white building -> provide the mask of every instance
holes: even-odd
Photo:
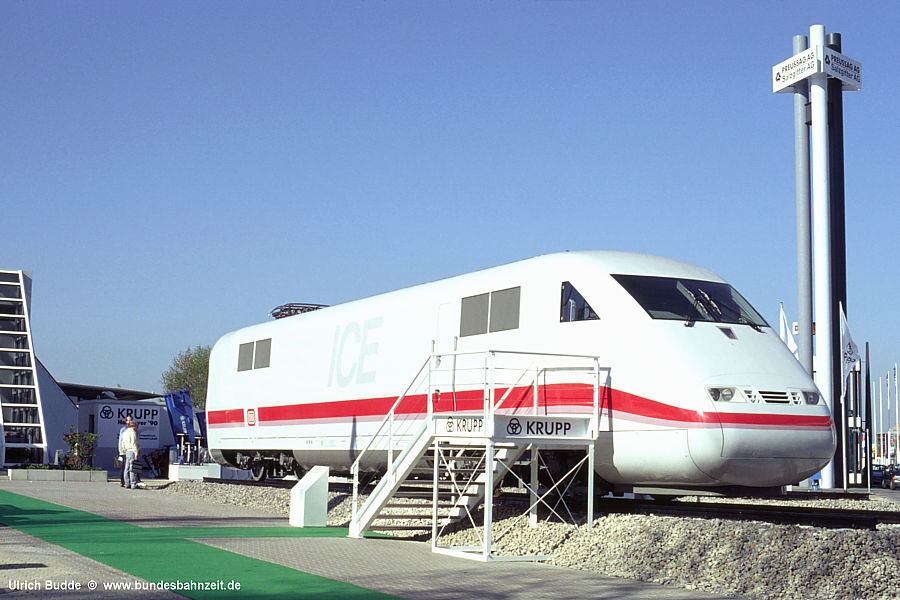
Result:
[[[130,414],[139,422],[142,447],[146,451],[174,444],[165,404],[157,394],[112,388],[58,383],[35,356],[30,319],[32,277],[30,272],[19,270],[0,270],[0,409],[2,413],[0,424],[0,467],[28,464],[53,463],[56,457],[70,451],[63,438],[71,426],[78,431],[100,434],[94,462],[95,467],[111,468],[116,451],[118,431],[124,422],[124,414]]]

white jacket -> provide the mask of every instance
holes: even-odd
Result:
[[[136,431],[132,428],[127,428],[120,438],[119,445],[119,453],[123,455],[130,450],[134,452],[136,458],[140,449],[140,445],[138,440]]]

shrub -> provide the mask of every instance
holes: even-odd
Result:
[[[69,445],[69,451],[64,457],[65,468],[76,470],[92,470],[92,463],[97,441],[100,435],[91,433],[81,433],[76,431],[74,427],[70,425],[67,434],[63,435],[63,440]]]

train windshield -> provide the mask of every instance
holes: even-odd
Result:
[[[768,325],[755,309],[729,284],[699,280],[676,278],[629,275],[612,275],[632,296],[652,318],[658,319],[746,324],[758,329]]]

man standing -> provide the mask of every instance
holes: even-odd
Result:
[[[119,430],[118,453],[121,461],[120,474],[120,486],[125,488],[125,480],[124,476],[125,470],[125,452],[122,447],[122,439],[125,432],[128,428],[133,419],[131,415],[126,415],[125,420],[125,425]]]
[[[120,451],[124,449],[125,457],[124,478],[126,487],[134,489],[138,489],[138,483],[136,474],[134,470],[134,464],[139,454],[140,447],[137,435],[137,423],[132,421],[128,424],[120,442]]]

